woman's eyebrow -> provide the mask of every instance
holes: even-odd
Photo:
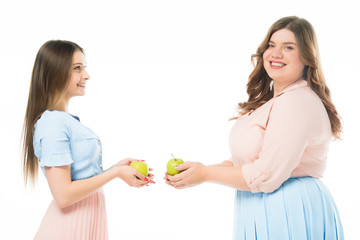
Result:
[[[296,43],[292,42],[282,42],[283,45],[287,45],[291,44],[294,45],[298,45]],[[273,41],[269,41],[269,43],[276,43]]]

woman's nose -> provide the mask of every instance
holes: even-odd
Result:
[[[282,49],[280,48],[274,48],[272,54],[273,57],[276,58],[282,58],[283,56]]]
[[[87,80],[91,79],[90,78],[90,76],[86,70],[84,68],[83,76],[82,77]]]

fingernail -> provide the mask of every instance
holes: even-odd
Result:
[[[145,160],[140,160],[141,162],[145,162]]]
[[[150,186],[148,184],[145,186]]]
[[[175,170],[178,170],[178,166],[177,166],[173,168],[177,169]]]
[[[147,177],[144,178],[145,181],[149,181]]]

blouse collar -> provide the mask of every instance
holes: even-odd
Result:
[[[50,109],[47,111],[54,111],[59,112],[70,115],[70,116],[74,118],[78,121],[80,122],[80,118],[77,116],[71,114],[63,111],[59,111],[54,109]]]
[[[283,94],[284,93],[300,88],[306,87],[307,85],[307,81],[303,79],[299,79],[301,80],[298,80],[291,84],[275,96],[276,97],[277,97]]]

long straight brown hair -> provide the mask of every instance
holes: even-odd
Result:
[[[299,48],[300,56],[305,66],[303,73],[303,77],[311,88],[321,99],[327,111],[331,124],[332,133],[335,139],[339,139],[342,129],[340,117],[333,103],[332,103],[330,91],[326,83],[321,66],[316,35],[313,26],[305,19],[294,16],[288,16],[280,19],[273,24],[268,31],[266,36],[258,48],[256,53],[251,56],[251,59],[255,69],[251,73],[247,85],[248,101],[239,103],[240,115],[242,115],[256,109],[265,103],[273,97],[273,90],[271,90],[270,85],[272,80],[267,73],[263,64],[263,54],[268,47],[268,44],[273,33],[282,29],[286,29],[294,33]]]
[[[34,126],[36,122],[45,110],[53,108],[61,98],[65,95],[71,72],[73,55],[76,50],[83,52],[83,49],[75,43],[69,41],[57,40],[50,40],[43,44],[37,53],[32,72],[30,87],[26,111],[24,120],[22,136],[23,151],[22,162],[22,167],[25,184],[26,186],[29,180],[32,185],[35,185],[38,173],[38,160],[34,154],[33,141]]]

